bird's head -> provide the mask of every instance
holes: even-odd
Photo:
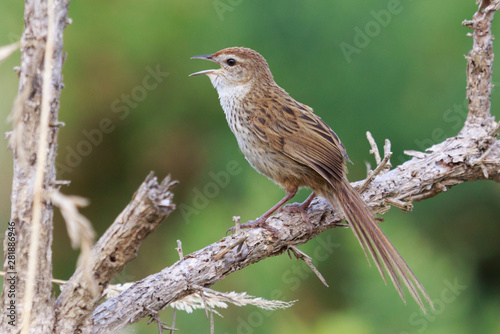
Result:
[[[205,74],[210,78],[214,87],[220,92],[221,89],[232,88],[236,88],[240,86],[250,85],[254,82],[264,83],[274,81],[265,58],[255,51],[248,48],[238,47],[231,47],[219,51],[210,55],[205,55],[195,56],[190,59],[203,59],[212,61],[220,65],[220,68],[201,71],[191,74],[190,76]]]

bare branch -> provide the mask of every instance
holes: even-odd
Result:
[[[375,141],[372,136],[370,132],[367,132],[367,137],[372,147],[371,153],[376,151],[375,158],[377,162],[378,160],[378,165],[374,171],[369,171],[367,177],[361,186],[357,189],[359,193],[363,193],[374,179],[378,175],[383,171],[387,169],[388,171],[390,168],[390,160],[392,153],[390,150],[390,142],[387,138],[384,147],[384,157],[380,162],[380,156]]]
[[[177,253],[178,251],[179,257],[182,260],[184,257],[182,247],[182,242],[179,240],[177,240],[177,243],[178,247],[176,249]]]
[[[11,221],[15,227],[16,243],[16,295],[17,299],[16,326],[8,325],[9,317],[0,318],[0,332],[20,333],[21,329],[25,332],[44,332],[53,327],[55,316],[52,295],[52,258],[51,254],[52,232],[52,205],[45,195],[52,189],[55,182],[55,161],[58,129],[49,125],[57,123],[60,91],[62,86],[62,78],[61,71],[63,63],[62,47],[63,45],[62,32],[66,24],[67,10],[67,0],[51,0],[50,12],[46,1],[34,0],[25,3],[25,29],[20,43],[21,53],[21,62],[18,72],[20,78],[18,93],[9,119],[13,125],[13,130],[9,137],[9,148],[13,151],[14,161],[12,191]],[[6,310],[9,304],[8,285],[4,283],[1,301],[1,310]],[[4,250],[7,255],[8,238],[4,239]],[[9,271],[5,260],[4,270]]]
[[[72,333],[85,323],[99,301],[102,294],[107,285],[115,275],[121,271],[126,264],[135,258],[139,247],[142,242],[174,209],[172,189],[176,183],[167,177],[159,185],[155,176],[151,173],[135,193],[130,203],[121,213],[96,244],[92,251],[92,273],[99,286],[99,293],[96,297],[89,291],[89,286],[84,284],[84,274],[81,268],[78,269],[65,286],[56,303],[56,308],[58,319],[56,326],[56,332],[63,333]]]
[[[371,133],[372,132],[367,131],[366,134],[366,135],[371,147],[370,153],[374,155],[376,164],[379,165],[381,164],[381,157],[379,152],[378,147]]]

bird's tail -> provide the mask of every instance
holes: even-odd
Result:
[[[405,284],[412,296],[422,309],[425,314],[426,311],[420,295],[424,297],[434,309],[432,301],[422,285],[417,279],[399,253],[376,223],[370,210],[365,203],[360,197],[357,191],[355,191],[346,179],[336,185],[336,191],[331,193],[326,196],[333,206],[338,203],[342,209],[349,225],[364,251],[367,258],[369,252],[386,284],[386,275],[383,268],[384,266],[400,297],[406,302],[404,293],[402,288],[401,281]]]

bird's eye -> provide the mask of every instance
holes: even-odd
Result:
[[[232,58],[228,58],[230,59],[226,59],[228,60],[226,61],[229,66],[234,66],[236,64],[236,60]]]

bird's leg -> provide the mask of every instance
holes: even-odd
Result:
[[[313,191],[305,201],[301,203],[296,203],[288,204],[284,206],[279,209],[279,212],[285,211],[294,212],[299,212],[306,223],[310,233],[311,231],[312,233],[313,226],[308,217],[306,211],[312,201],[315,197],[315,192]]]
[[[297,192],[297,188],[287,191],[286,196],[282,198],[279,202],[257,219],[240,225],[240,228],[255,228],[260,227],[264,228],[268,230],[272,233],[276,235],[278,234],[278,231],[274,228],[270,226],[265,221],[274,213],[285,203],[294,197]],[[234,227],[231,227],[226,233],[230,232],[228,231],[234,232]]]

